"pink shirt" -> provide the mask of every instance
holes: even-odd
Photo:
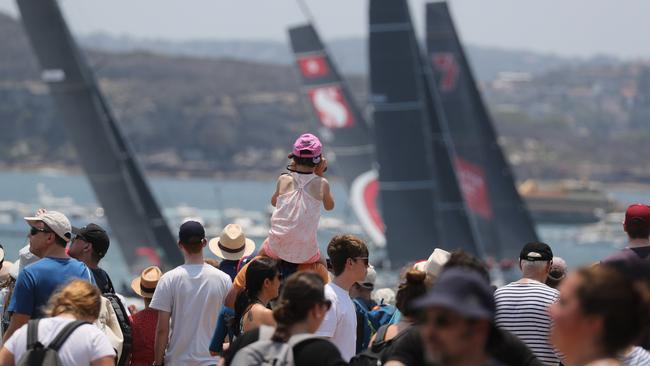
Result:
[[[313,263],[319,260],[320,254],[317,239],[317,232],[320,216],[321,201],[315,198],[306,191],[305,187],[314,180],[320,178],[314,174],[305,174],[291,173],[294,183],[294,190],[283,194],[279,195],[276,204],[276,209],[271,216],[271,226],[268,237],[264,244],[265,251],[270,257],[279,258],[292,263]]]

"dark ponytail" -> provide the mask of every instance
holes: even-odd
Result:
[[[272,340],[276,342],[285,342],[291,337],[290,328],[295,324],[306,320],[310,310],[316,305],[325,302],[324,289],[324,283],[320,276],[313,272],[297,272],[292,275],[286,280],[279,299],[273,311],[273,315],[277,323],[277,326],[274,334]]]
[[[239,293],[235,301],[235,315],[230,326],[235,336],[240,336],[240,323],[243,316],[258,299],[260,293],[263,287],[265,279],[273,280],[279,273],[278,264],[276,260],[266,257],[260,257],[251,262],[246,271],[246,281],[244,290]]]

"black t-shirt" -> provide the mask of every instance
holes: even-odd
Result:
[[[505,330],[494,327],[488,340],[487,351],[494,359],[490,361],[490,365],[521,366],[544,366],[523,342],[513,335]],[[382,356],[382,363],[392,360],[399,361],[408,366],[422,365],[426,365],[424,357],[424,349],[419,327],[414,326],[403,331],[408,332],[398,339],[386,350]]]
[[[294,360],[296,366],[339,366],[348,364],[341,358],[340,353],[336,346],[327,340],[315,338],[303,341],[296,345],[293,350]],[[224,355],[224,361],[226,366],[230,365],[236,352],[242,348],[259,340],[259,329],[254,329],[243,334],[234,340]]]
[[[91,269],[97,286],[100,289],[101,293],[115,293],[115,291],[111,280],[106,271],[100,268],[94,268],[96,269]]]

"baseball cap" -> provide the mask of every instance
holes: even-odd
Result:
[[[367,268],[367,272],[366,276],[362,282],[357,282],[357,284],[369,290],[373,290],[376,280],[377,273],[372,265],[371,265]]]
[[[520,260],[537,261],[551,261],[553,258],[553,253],[550,247],[546,244],[542,242],[532,242],[526,244],[522,249],[520,256]]]
[[[30,225],[36,222],[41,221],[46,225],[58,236],[63,239],[67,242],[71,239],[72,234],[71,232],[72,230],[70,222],[67,217],[63,214],[59,212],[55,211],[48,211],[36,216],[30,217],[23,217]]]
[[[183,223],[180,227],[178,236],[180,241],[188,244],[192,243],[192,240],[201,240],[205,238],[205,231],[203,227],[199,222],[190,220]]]
[[[625,214],[625,219],[624,223],[625,227],[629,226],[634,225],[638,227],[646,227],[650,226],[650,206],[644,204],[636,203],[638,204],[633,204],[628,207]]]
[[[91,223],[81,228],[72,227],[73,234],[85,241],[89,242],[93,245],[93,249],[97,254],[101,258],[103,258],[107,252],[109,248],[110,242],[109,238],[105,230],[101,226]]]
[[[312,158],[319,157],[322,153],[322,145],[319,139],[314,135],[309,133],[305,133],[298,137],[293,146],[292,152],[288,157]]]
[[[433,288],[425,295],[414,301],[415,308],[424,308],[434,306],[440,306],[451,310],[467,318],[493,320],[496,307],[492,289],[487,280],[480,275],[477,271],[464,268],[450,268],[442,272],[439,276]]]

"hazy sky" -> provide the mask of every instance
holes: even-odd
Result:
[[[475,44],[541,51],[565,55],[589,56],[600,53],[629,58],[650,58],[650,20],[650,0],[450,0],[454,17],[464,40]],[[62,0],[61,3],[74,32],[84,34],[100,31],[116,35],[126,34],[131,36],[177,40],[192,39],[270,39],[280,41],[286,41],[285,27],[305,21],[294,0]],[[312,11],[324,39],[367,35],[367,0],[306,0]],[[422,31],[425,0],[409,0],[418,31]],[[17,14],[13,0],[0,0],[0,10]]]

